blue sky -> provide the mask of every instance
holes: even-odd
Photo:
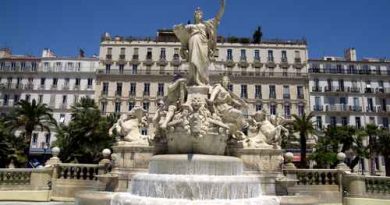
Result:
[[[57,55],[66,56],[76,55],[79,48],[83,48],[87,55],[97,54],[101,35],[106,31],[113,35],[130,36],[155,36],[157,29],[162,28],[171,28],[173,24],[185,23],[192,18],[194,9],[199,5],[203,10],[206,18],[213,17],[218,9],[218,0],[74,0],[0,0],[0,47],[10,47],[15,54],[25,54],[40,55],[42,49],[47,47],[53,49]],[[263,27],[264,38],[300,39],[304,37],[308,40],[311,59],[326,55],[342,55],[345,48],[356,47],[359,57],[385,57],[390,58],[390,0],[262,0],[227,0],[227,8],[218,33],[225,36],[233,35],[247,37],[251,37],[254,30],[259,24]]]

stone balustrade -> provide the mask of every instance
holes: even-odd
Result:
[[[92,164],[78,164],[64,163],[60,163],[55,166],[57,170],[57,176],[55,176],[59,179],[78,180],[89,180],[93,181],[94,179],[96,182],[97,178],[96,175],[106,173],[105,167],[104,165]]]
[[[390,199],[390,177],[368,176],[352,174],[350,175],[345,175],[343,178],[343,184],[346,197],[358,198],[362,197],[367,198],[377,198]]]
[[[336,169],[294,169],[290,170],[284,170],[284,174],[287,176],[293,176],[297,181],[297,185],[304,185],[308,186],[313,185],[339,185],[342,173],[342,172]]]

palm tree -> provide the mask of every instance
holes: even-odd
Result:
[[[111,147],[116,139],[109,136],[108,131],[112,124],[107,117],[102,117],[98,108],[93,99],[87,98],[82,98],[79,102],[72,106],[72,118],[68,125],[60,125],[57,131],[57,138],[55,145],[61,148],[60,158],[64,162],[97,163],[101,156],[101,150]]]
[[[314,116],[313,112],[312,112],[307,115],[305,113],[300,117],[296,115],[292,115],[294,119],[294,120],[292,124],[295,131],[299,132],[300,149],[301,155],[300,167],[304,168],[308,167],[307,166],[306,152],[307,150],[307,139],[309,135],[314,133],[315,132],[314,123],[312,120]]]
[[[377,142],[375,148],[378,154],[379,153],[383,155],[385,163],[385,168],[386,176],[390,176],[390,151],[389,147],[390,141],[390,132],[387,130],[381,130],[379,131],[378,132],[378,137]]]
[[[11,112],[6,121],[6,123],[10,128],[12,130],[16,130],[20,129],[24,130],[24,139],[25,143],[29,146],[31,141],[31,137],[34,130],[38,129],[44,131],[50,132],[52,128],[58,126],[52,114],[52,109],[48,108],[46,104],[37,103],[35,99],[30,103],[29,101],[23,100],[17,103],[15,107]],[[28,148],[25,152],[28,156]]]

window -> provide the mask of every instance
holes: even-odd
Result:
[[[299,116],[303,116],[304,112],[304,105],[298,105],[298,114]]]
[[[283,86],[283,98],[286,99],[290,99],[290,90],[288,85],[284,85],[286,86]]]
[[[130,101],[129,103],[128,101],[128,111],[131,111],[134,107],[135,106],[134,102]]]
[[[147,111],[149,111],[149,107],[150,103],[148,102],[143,102],[143,109]]]
[[[148,135],[148,131],[147,128],[142,128],[141,131],[141,135],[145,135],[143,136]]]
[[[107,103],[108,102],[101,102],[101,110],[102,114],[105,114],[106,113]]]
[[[330,124],[332,127],[336,127],[337,123],[336,117],[335,116],[331,116],[330,119]]]
[[[316,119],[316,126],[318,129],[322,129],[323,128],[322,123],[322,117],[321,116],[317,116]]]
[[[39,95],[38,98],[38,103],[42,104],[43,102],[43,95]]]
[[[149,96],[150,94],[150,83],[145,83],[144,86],[144,94],[145,96]]]
[[[73,101],[73,105],[74,104],[78,102],[79,96],[78,95],[74,95]]]
[[[361,118],[359,117],[355,117],[355,124],[357,129],[360,129],[361,127]]]
[[[108,47],[110,48],[107,48],[107,54],[110,55],[112,54],[112,48]]]
[[[75,81],[75,86],[78,87],[80,86],[80,80],[81,82],[80,78],[76,78]]]
[[[227,49],[227,60],[233,60],[233,56],[232,49]]]
[[[304,97],[303,86],[297,86],[297,95],[298,99],[304,99]]]
[[[120,64],[119,67],[119,73],[122,74],[124,73],[124,64]]]
[[[115,112],[118,113],[121,111],[121,102],[115,102]]]
[[[248,97],[247,92],[247,85],[241,85],[241,98],[245,98],[246,99]]]
[[[148,60],[152,60],[152,48],[147,48],[147,52],[146,59]]]
[[[382,120],[383,127],[388,129],[389,127],[389,122],[388,118],[384,117]]]
[[[160,60],[166,60],[166,49],[165,48],[161,48],[160,55]]]
[[[241,49],[241,54],[240,59],[244,61],[246,61],[247,57],[246,59],[246,50],[245,49]]]
[[[139,49],[138,48],[134,48],[133,53],[134,51],[133,58],[134,60],[138,60],[138,53]]]
[[[102,94],[104,95],[108,95],[109,85],[109,83],[107,82],[103,82],[103,87]]]
[[[272,50],[268,50],[268,60],[269,62],[273,62],[274,61],[273,52]]]
[[[255,85],[255,98],[261,99],[262,97],[261,89],[261,85]]]
[[[259,103],[255,105],[257,106],[255,107],[256,111],[258,111],[262,110],[262,104]]]
[[[287,62],[287,53],[284,49],[281,54],[282,54],[282,56],[281,61],[285,63]]]
[[[270,85],[269,88],[269,98],[272,99],[276,99],[276,94],[275,85]]]
[[[344,79],[339,79],[339,89],[340,91],[344,91]]]
[[[133,64],[132,67],[132,74],[135,75],[137,74],[138,70],[138,65]]]
[[[342,125],[343,126],[347,126],[348,125],[348,121],[347,117],[342,117],[341,121]]]
[[[88,78],[88,83],[87,88],[90,89],[92,88],[93,79],[92,78]]]
[[[159,83],[158,85],[158,89],[157,96],[164,96],[164,83]]]
[[[111,64],[106,64],[105,73],[108,74],[110,73],[111,68]]]
[[[46,79],[45,78],[41,78],[40,82],[41,88],[44,88]]]
[[[67,104],[67,95],[63,95],[62,98],[62,104],[65,104],[63,105]]]
[[[291,114],[291,109],[290,105],[285,105],[284,108],[284,117],[286,118],[290,118]]]
[[[8,102],[9,98],[8,94],[5,94],[3,97],[3,104],[4,106],[8,106]]]
[[[37,144],[38,136],[38,134],[37,133],[33,133],[32,144],[35,145]]]
[[[25,99],[27,102],[30,102],[31,96],[30,94],[26,94]]]
[[[59,122],[61,123],[65,123],[65,114],[60,114],[60,117]]]
[[[15,94],[14,97],[14,105],[19,102],[20,98],[21,97],[17,94]]]
[[[254,53],[254,59],[260,61],[260,51],[259,50],[255,50]]]
[[[276,105],[275,104],[271,104],[270,107],[270,114],[272,115],[276,115]]]
[[[130,83],[130,88],[129,95],[131,96],[135,96],[136,94],[136,83]]]
[[[125,55],[126,48],[121,48],[120,51],[120,55]]]
[[[46,133],[45,137],[45,141],[46,145],[50,145],[51,134],[50,133]]]
[[[117,83],[116,94],[116,96],[121,96],[122,94],[122,83]]]

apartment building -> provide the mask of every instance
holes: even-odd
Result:
[[[307,66],[308,58],[307,43],[303,40],[288,41],[284,40],[263,40],[260,44],[242,43],[231,43],[220,38],[215,56],[215,68],[209,71],[212,84],[218,82],[224,74],[230,76],[232,83],[229,88],[237,95],[249,102],[249,109],[244,112],[251,115],[258,110],[265,109],[270,114],[278,114],[289,118],[293,114],[301,114],[309,109],[308,71]],[[180,44],[172,32],[168,30],[160,30],[155,40],[117,37],[110,37],[109,33],[103,37],[100,45],[99,68],[97,73],[95,98],[103,114],[115,112],[122,113],[128,112],[136,105],[141,106],[148,111],[151,119],[157,107],[156,103],[166,95],[167,88],[172,79],[174,73],[180,73],[185,76],[188,70],[188,65],[180,56]],[[150,127],[149,131],[144,129],[144,133],[150,133],[154,129]]]
[[[0,59],[0,113],[7,113],[19,100],[23,99],[29,101],[34,99],[38,102],[47,104],[53,111],[53,116],[58,123],[69,123],[71,116],[70,109],[73,104],[82,97],[87,97],[94,98],[95,88],[96,70],[98,66],[98,58],[89,58],[81,56],[75,57],[56,57],[50,49],[45,49],[42,53],[42,57],[20,56],[12,55],[10,50],[3,49]],[[39,155],[42,154],[50,153],[51,144],[55,139],[55,133],[35,131],[31,140],[30,153]]]

